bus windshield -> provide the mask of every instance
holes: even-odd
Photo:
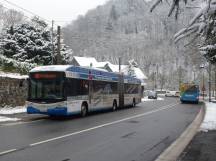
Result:
[[[48,102],[52,103],[64,100],[64,78],[63,73],[57,73],[52,72],[54,73],[33,73],[30,75],[29,88],[29,95],[28,97],[30,101],[43,102]]]
[[[188,93],[194,93],[198,92],[198,86],[194,85],[192,86],[191,86],[185,91]]]

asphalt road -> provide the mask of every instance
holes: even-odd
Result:
[[[134,108],[128,108],[112,112],[108,112],[93,114],[85,118],[75,117],[66,118],[62,119],[44,118],[37,120],[33,120],[29,119],[28,121],[15,124],[9,124],[0,126],[0,160],[3,161],[152,161],[176,139],[194,119],[199,111],[202,105],[188,104],[182,104],[175,98],[167,98],[162,101],[145,102],[138,105]]]

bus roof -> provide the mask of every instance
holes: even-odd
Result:
[[[69,68],[74,67],[76,66],[70,65],[48,65],[46,66],[40,66],[33,68],[30,72],[49,71],[57,71],[61,72],[60,71],[64,72],[69,70]],[[107,70],[98,68],[84,67],[78,67],[81,68],[93,69],[101,71],[108,72]]]
[[[31,72],[35,72],[50,71],[60,71],[64,72],[65,71],[69,68],[73,66],[71,65],[50,65],[46,66],[40,66],[36,67],[29,71]]]
[[[91,76],[91,80],[95,80],[114,81],[117,82],[119,78],[119,74],[117,73],[109,72],[105,70],[96,68],[86,67],[82,67],[70,65],[51,65],[47,66],[41,66],[33,68],[30,72],[30,73],[39,72],[65,72],[67,77],[71,77],[83,79],[90,79],[89,76]],[[140,79],[135,78],[130,76],[124,75],[124,82],[127,83],[141,83]],[[74,74],[71,74],[72,73]]]

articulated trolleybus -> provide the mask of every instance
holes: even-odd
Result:
[[[85,117],[88,112],[99,110],[107,109],[109,108],[115,110],[119,107],[119,96],[122,96],[123,93],[123,101],[125,106],[128,105],[134,106],[141,101],[141,84],[140,80],[129,76],[125,76],[119,77],[119,74],[107,72],[104,70],[89,68],[80,67],[69,65],[55,65],[53,66],[45,66],[37,67],[31,70],[29,74],[29,83],[28,100],[26,101],[27,111],[28,114],[44,114],[52,116],[66,116],[76,114],[80,114]],[[123,77],[122,81],[123,91],[119,95],[119,79]]]

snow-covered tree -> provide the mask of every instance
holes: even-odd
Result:
[[[51,33],[48,26],[46,22],[36,17],[34,17],[30,22],[26,22],[21,24],[15,25],[5,29],[5,33],[0,40],[0,47],[2,50],[0,54],[0,59],[4,68],[13,69],[18,69],[18,71],[25,72],[37,65],[48,65],[52,64],[53,48],[51,38]],[[68,50],[66,46],[62,45],[61,53],[62,63],[64,64],[68,62],[70,57],[72,53],[72,50]],[[53,47],[55,48],[58,46],[56,45]]]
[[[194,2],[192,3],[196,5],[199,4],[199,6],[194,6],[190,7],[197,11],[197,13],[191,20],[187,26],[175,34],[175,42],[177,42],[183,38],[193,35],[192,41],[196,39],[196,38],[200,38],[202,40],[201,41],[198,45],[202,54],[203,54],[205,58],[212,63],[216,63],[216,0],[209,0],[207,1],[203,0],[203,1],[196,3],[198,2]],[[170,16],[175,10],[175,17],[177,18],[179,13],[180,7],[182,1],[186,4],[189,2],[186,0],[172,0],[172,4],[170,10],[168,14]],[[151,10],[152,11],[162,0],[157,0],[152,7]]]

